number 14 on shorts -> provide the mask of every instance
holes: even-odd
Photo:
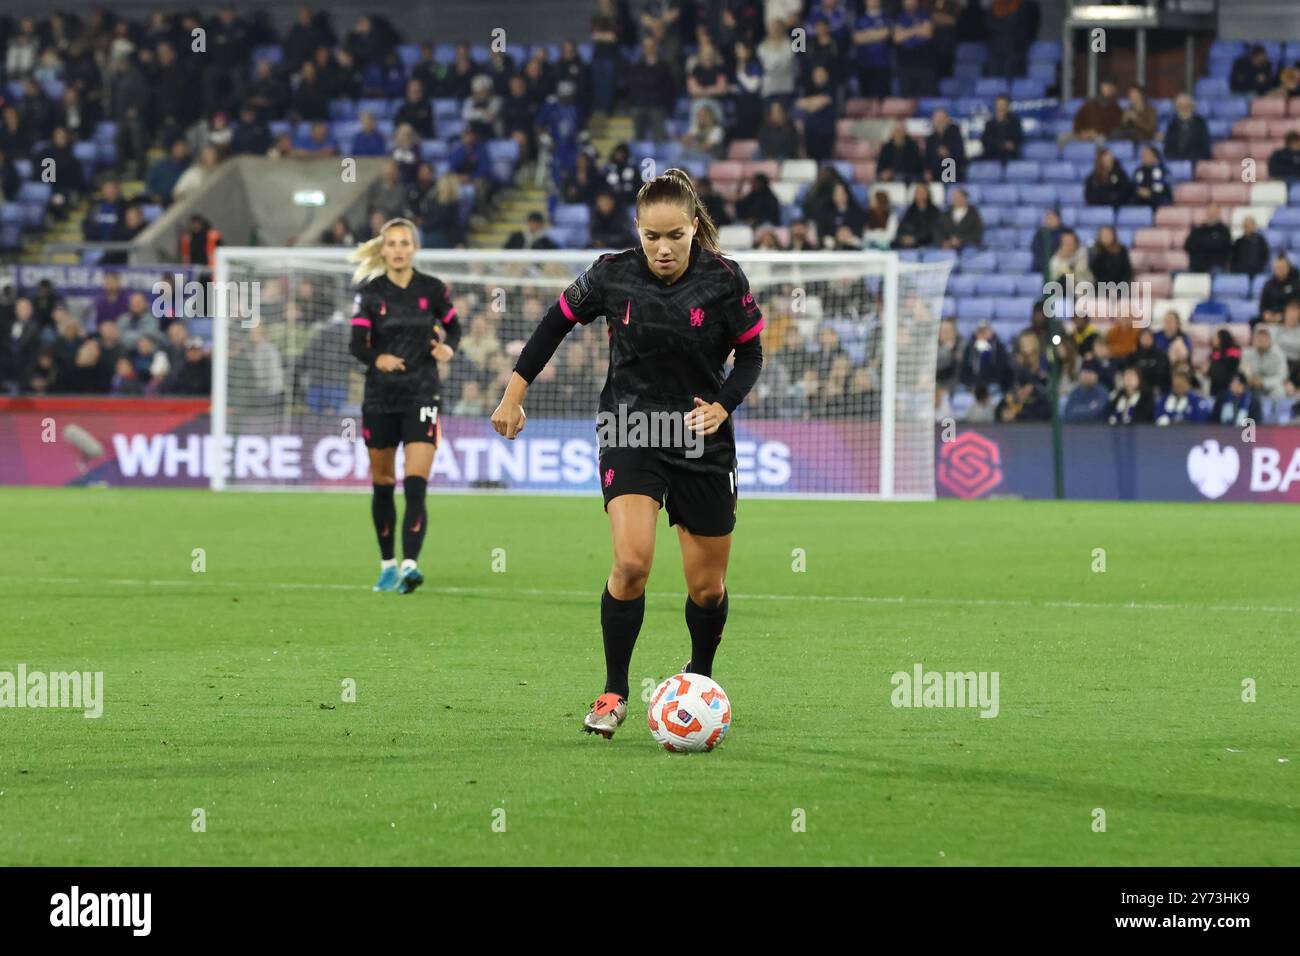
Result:
[[[426,422],[437,423],[438,408],[435,406],[426,406],[420,408],[420,423]]]

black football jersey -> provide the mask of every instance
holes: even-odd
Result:
[[[461,330],[445,284],[435,277],[414,270],[410,283],[403,290],[382,273],[362,286],[355,297],[352,327],[367,329],[366,345],[373,353],[366,374],[363,406],[373,411],[398,412],[437,402],[441,390],[437,362],[431,354],[434,339],[438,338],[455,349],[459,343]],[[405,371],[383,372],[374,366],[372,358],[385,353],[403,358]]]
[[[620,405],[631,411],[689,413],[697,396],[709,403],[716,400],[725,380],[724,365],[733,348],[759,334],[765,322],[739,264],[694,243],[687,269],[672,285],[653,274],[640,246],[601,257],[562,292],[559,305],[568,320],[586,325],[603,316],[607,320],[610,352],[607,377],[600,398],[599,411],[618,416]],[[735,468],[734,428],[730,416],[713,436],[704,436],[704,455],[692,458],[681,448],[659,450],[676,464],[698,471],[725,472]]]

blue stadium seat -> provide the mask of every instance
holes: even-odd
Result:
[[[947,286],[947,290],[953,297],[967,297],[975,295],[978,290],[983,277],[964,272],[958,272],[950,275]]]
[[[1289,238],[1288,234],[1284,231],[1279,229],[1273,229],[1271,227],[1262,231],[1270,248],[1275,251],[1285,248],[1288,244]]]
[[[988,58],[988,48],[984,43],[972,42],[958,43],[955,50],[955,62],[961,62],[986,63]]]
[[[920,262],[920,251],[915,249],[900,249],[898,253],[899,260],[905,262]]]
[[[954,117],[963,118],[968,118],[984,114],[988,111],[988,104],[985,100],[967,95],[958,98],[953,104],[950,111]]]
[[[1034,183],[1039,181],[1041,166],[1037,160],[1027,159],[1007,161],[1004,173],[1005,181],[1019,183]]]
[[[1212,141],[1230,138],[1232,122],[1224,119],[1210,118],[1207,122],[1207,127]]]
[[[1019,322],[1027,325],[1032,314],[1035,299],[1027,298],[1006,297],[995,301],[994,316],[994,321]]]
[[[52,184],[39,181],[23,181],[20,186],[16,201],[29,203],[33,202],[48,203],[52,192]]]
[[[1041,82],[1048,86],[1056,82],[1057,64],[1053,62],[1041,62],[1031,62],[1028,66],[1027,74],[1028,78]]]
[[[1044,79],[1030,76],[1025,78],[1016,79],[1011,82],[1010,95],[1013,100],[1021,100],[1040,99],[1045,96],[1048,81]]]
[[[1191,181],[1194,174],[1193,165],[1190,160],[1166,160],[1166,165],[1171,181],[1177,183]]]
[[[1230,321],[1240,323],[1249,322],[1255,319],[1259,314],[1258,301],[1246,298],[1228,300],[1226,304],[1228,308]]]
[[[1030,273],[1016,276],[1016,287],[1015,291],[1018,296],[1036,299],[1043,297],[1043,279],[1041,275],[1036,273]]]
[[[1002,224],[1004,207],[999,205],[985,205],[978,208],[985,230],[985,244],[991,245],[990,238],[990,232]]]
[[[1196,305],[1190,317],[1191,322],[1202,323],[1223,323],[1228,321],[1230,313],[1226,305],[1222,302],[1207,300]]]
[[[1017,227],[1031,229],[1035,229],[1041,224],[1044,213],[1044,208],[1024,205],[1020,205],[1011,211],[1011,220]]]
[[[1255,275],[1252,279],[1251,284],[1251,294],[1253,298],[1258,299],[1262,293],[1263,288],[1266,283],[1271,277],[1271,273],[1267,272],[1263,272]]]
[[[1020,201],[1019,194],[1017,186],[1011,183],[995,183],[984,185],[982,191],[984,205],[1004,205],[1013,206]]]
[[[403,66],[408,69],[417,64],[420,60],[420,48],[418,44],[403,44],[398,46],[396,51]]]
[[[1042,62],[1059,63],[1062,58],[1062,48],[1060,43],[1056,41],[1037,41],[1031,44],[1028,53],[1028,59],[1029,63]]]
[[[995,275],[982,277],[979,291],[982,295],[993,296],[1004,296],[1009,297],[1015,295],[1016,283],[1016,277],[1004,274]]]
[[[945,78],[940,80],[939,85],[940,96],[945,99],[954,99],[964,94],[964,85],[962,81],[956,78]]]
[[[928,248],[922,250],[920,260],[923,263],[946,262],[955,262],[958,258],[958,254],[955,250],[949,249],[938,249]]]
[[[979,79],[975,86],[975,95],[979,97],[990,98],[1009,93],[1009,84],[1005,78],[992,77]]]
[[[1019,273],[1029,272],[1032,268],[1032,254],[1028,251],[1013,251],[999,257],[1000,271],[1004,272]]]
[[[1216,40],[1211,43],[1210,58],[1234,59],[1246,52],[1246,40]]]
[[[970,297],[957,301],[957,318],[961,320],[976,321],[991,320],[993,316],[994,299],[986,297]]]
[[[1003,181],[1003,167],[1001,163],[996,161],[977,160],[969,164],[966,177],[972,182],[993,183]]]
[[[1066,143],[1061,150],[1062,159],[1072,164],[1086,162],[1090,166],[1095,161],[1097,146],[1090,142],[1076,141]]]
[[[1288,189],[1288,205],[1300,205],[1300,182],[1296,182],[1291,184]]]
[[[1221,274],[1213,275],[1212,282],[1212,297],[1217,300],[1244,298],[1249,295],[1250,281],[1249,276],[1234,274]]]
[[[1055,205],[1058,200],[1058,192],[1056,187],[1047,184],[1027,183],[1019,186],[1019,195],[1020,201],[1027,205],[1042,207],[1050,207]]]
[[[1233,64],[1232,60],[1211,60],[1209,66],[1207,73],[1209,77],[1222,79],[1226,82],[1229,80]]]
[[[991,252],[976,250],[970,250],[963,253],[961,259],[961,267],[964,271],[976,273],[996,273],[1001,271],[998,264],[999,256]]]
[[[981,64],[975,63],[955,63],[953,70],[953,77],[959,80],[970,81],[976,86],[981,79],[982,69]]]
[[[984,236],[984,246],[991,249],[1011,249],[1016,248],[1018,239],[1018,230],[1013,228],[997,228],[993,229],[986,229]],[[1009,211],[1003,210],[1004,215]]]
[[[1240,97],[1234,97],[1225,99],[1213,100],[1207,104],[1209,114],[1214,118],[1232,120],[1247,118],[1249,114],[1249,103],[1247,99]]]
[[[1079,182],[1072,163],[1063,162],[1045,163],[1039,168],[1042,181],[1046,183],[1072,183]]]
[[[456,45],[452,43],[439,43],[434,46],[434,59],[436,63],[443,65],[449,65],[455,62],[455,53]]]
[[[1300,208],[1287,206],[1289,207],[1280,207],[1276,209],[1270,221],[1270,229],[1293,229],[1300,228]]]
[[[1154,212],[1150,207],[1122,207],[1118,212],[1116,219],[1116,225],[1137,228],[1148,228],[1153,226]]]
[[[1199,100],[1214,97],[1227,97],[1231,93],[1227,79],[1215,77],[1206,77],[1198,80],[1195,85],[1195,98]]]
[[[1034,140],[1023,143],[1022,154],[1025,159],[1041,162],[1056,162],[1060,156],[1059,146],[1055,142]]]

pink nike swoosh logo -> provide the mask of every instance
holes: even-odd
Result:
[[[627,304],[627,307],[623,321],[623,324],[626,325],[629,323],[630,315],[630,299]]]

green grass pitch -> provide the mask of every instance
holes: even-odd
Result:
[[[0,491],[0,669],[104,671],[104,715],[95,721],[71,710],[0,709],[0,864],[632,864],[1183,865],[1300,864],[1300,673],[1295,666],[1300,625],[1295,511],[1284,506],[1191,506],[1120,503],[742,501],[729,578],[731,615],[715,674],[734,702],[732,731],[716,753],[681,757],[656,748],[645,726],[641,689],[672,673],[688,655],[679,551],[664,517],[633,674],[629,721],[612,742],[582,735],[579,722],[604,679],[597,602],[610,559],[609,532],[598,498],[433,495],[424,559],[427,588],[409,598],[369,592],[378,565],[365,496],[53,489]],[[890,676],[920,663],[928,670],[998,672],[1000,714],[983,720],[974,709],[894,708]],[[1245,679],[1256,681],[1257,701],[1242,701]],[[206,832],[193,832],[193,810],[205,811]],[[340,699],[347,679],[356,682],[356,702]],[[804,549],[807,570],[793,571],[795,549]],[[496,548],[504,549],[505,572],[492,570]],[[200,547],[207,569],[191,570]]]

